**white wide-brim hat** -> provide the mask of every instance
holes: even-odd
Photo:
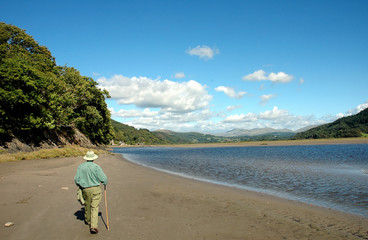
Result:
[[[88,151],[84,157],[85,160],[94,160],[98,158],[98,154],[97,156],[93,151]]]

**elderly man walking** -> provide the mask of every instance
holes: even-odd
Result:
[[[90,231],[93,235],[98,233],[98,221],[99,205],[101,201],[102,197],[100,183],[107,185],[107,178],[100,166],[92,162],[99,157],[92,151],[88,151],[84,159],[88,161],[78,166],[77,171],[75,177],[75,181],[76,185],[82,189],[82,194],[85,201],[85,221],[90,227]]]

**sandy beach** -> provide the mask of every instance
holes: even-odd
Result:
[[[76,199],[76,187],[74,183],[74,176],[78,165],[84,162],[83,157],[62,158],[0,163],[0,236],[1,240],[38,239],[123,239],[131,240],[152,239],[174,240],[205,239],[211,240],[220,239],[325,239],[368,239],[368,219],[328,209],[253,192],[196,181],[148,169],[125,160],[119,155],[110,155],[106,154],[99,157],[95,162],[101,166],[109,179],[107,190],[108,211],[110,228],[109,232],[104,224],[106,220],[104,200],[100,204],[99,234],[92,236],[83,221],[83,209]],[[15,226],[7,227],[3,226],[8,222],[13,222]]]

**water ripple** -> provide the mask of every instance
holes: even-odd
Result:
[[[203,180],[274,194],[279,196],[341,210],[361,215],[368,217],[368,145],[331,145],[309,146],[280,146],[210,148],[114,148],[114,152],[123,154],[125,158],[155,168]]]

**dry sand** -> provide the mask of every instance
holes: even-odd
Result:
[[[76,188],[74,178],[77,166],[84,161],[82,157],[0,163],[0,240],[41,239],[118,239],[137,240],[144,239],[177,240],[206,239],[210,240],[221,239],[227,240],[236,239],[335,239],[368,239],[368,218],[361,217],[293,201],[286,200],[262,194],[182,178],[139,166],[125,160],[119,155],[102,155],[95,162],[101,166],[109,179],[107,194],[110,231],[105,228],[105,212],[104,199],[100,205],[100,209],[99,234],[92,236],[83,221],[83,212],[76,198]],[[15,222],[13,227],[5,227],[6,222]]]

